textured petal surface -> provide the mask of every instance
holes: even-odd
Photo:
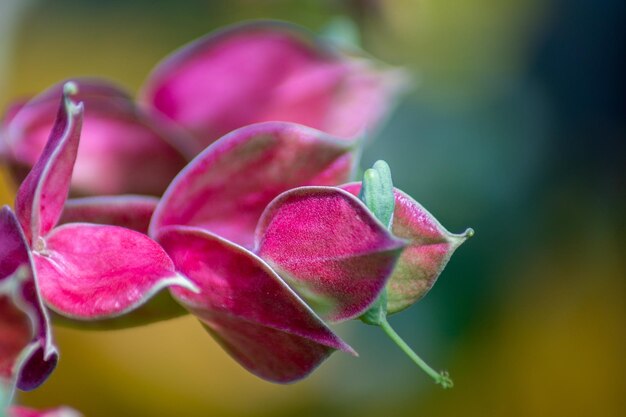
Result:
[[[72,193],[90,195],[136,193],[160,195],[172,179],[188,161],[181,153],[194,146],[178,132],[174,132],[149,117],[136,107],[133,101],[125,91],[110,83],[98,80],[84,79],[76,81],[79,91],[75,99],[83,102],[86,108],[79,150],[72,180]],[[4,129],[12,162],[17,175],[20,169],[30,168],[36,162],[44,147],[54,121],[55,108],[62,91],[61,84],[52,87],[29,102],[11,117]]]
[[[405,243],[393,237],[360,200],[343,190],[332,187],[301,187],[283,193],[268,206],[261,219],[256,234],[258,255],[267,262],[324,318],[333,321],[338,321],[356,317],[368,308],[385,286]]]
[[[17,216],[28,240],[32,245],[39,237],[48,233],[55,225],[61,215],[68,192],[79,142],[82,123],[83,109],[82,104],[75,105],[65,93],[62,98],[55,123],[41,155],[18,190],[15,204]]]
[[[46,237],[46,247],[36,253],[34,258],[43,299],[49,307],[61,315],[75,319],[86,320],[113,318],[135,309],[142,305],[160,290],[173,285],[190,286],[189,281],[175,273],[172,261],[158,244],[143,234],[119,227],[88,224],[67,224],[56,228]]]
[[[147,233],[149,224],[154,211],[159,201],[157,198],[153,197],[133,195],[125,195],[123,196],[112,196],[90,197],[71,199],[67,200],[59,224],[84,222],[89,223],[120,226],[143,233]]]
[[[244,127],[225,136],[208,148],[188,165],[171,184],[157,208],[151,226],[151,234],[156,233],[159,228],[171,225],[181,225],[198,226],[247,247],[251,247],[254,239],[254,230],[261,214],[269,202],[284,191],[301,185],[334,185],[349,177],[354,167],[355,156],[346,143],[339,143],[320,131],[289,123],[269,122]]]
[[[351,58],[339,53],[309,32],[295,26],[273,22],[256,22],[250,24],[235,26],[200,39],[175,52],[158,65],[147,81],[141,98],[145,103],[188,129],[207,145],[229,131],[253,123],[276,120],[300,123],[342,137],[350,137],[377,124],[397,91],[399,83],[396,71],[377,70],[372,61]]]
[[[66,407],[61,407],[53,409],[43,410],[37,410],[19,406],[12,406],[7,409],[7,417],[82,417],[82,414],[70,408]]]
[[[410,306],[424,296],[434,284],[455,250],[474,232],[469,229],[463,234],[453,234],[447,231],[431,214],[412,198],[396,188],[395,193],[396,201],[392,229],[393,235],[406,240],[410,243],[401,256],[387,286],[388,312],[390,314],[400,311]],[[354,195],[359,195],[361,183],[352,183],[341,187]]]
[[[8,207],[3,207],[0,212],[0,382],[8,386],[10,393],[15,386],[23,390],[32,390],[44,382],[56,366],[58,354],[53,345],[50,324],[42,304],[35,279],[28,247],[16,217]]]
[[[173,287],[172,292],[177,299],[203,322],[207,329],[219,342],[241,365],[260,377],[271,381],[285,383],[300,379],[307,375],[335,350],[342,350],[353,353],[352,349],[334,334],[308,306],[259,258],[247,250],[210,233],[196,228],[172,227],[160,231],[158,239],[170,255],[179,270],[190,278],[201,289],[200,294]]]

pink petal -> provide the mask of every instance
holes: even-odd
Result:
[[[408,89],[410,84],[408,74],[400,69],[383,69],[373,67],[371,62],[366,59],[359,59],[353,58],[349,64],[350,70],[344,80],[341,92],[336,95],[333,107],[326,119],[325,126],[322,130],[330,132],[339,137],[347,137],[356,132],[363,131],[374,132],[385,120],[395,105],[398,97]]]
[[[53,344],[49,320],[41,302],[33,271],[29,249],[16,217],[6,205],[0,211],[0,335],[0,385],[8,385],[9,397],[15,386],[23,390],[31,390],[41,385],[55,368],[59,356]]]
[[[91,197],[72,199],[67,200],[62,216],[59,222],[61,224],[68,223],[81,222],[120,226],[143,233],[147,233],[149,224],[153,213],[159,201],[157,198],[153,197],[133,195],[125,195],[123,196],[109,196]]]
[[[74,193],[91,195],[110,194],[139,193],[160,195],[172,179],[186,163],[187,159],[181,152],[190,153],[196,146],[192,140],[150,118],[135,105],[131,97],[124,90],[108,82],[94,79],[81,79],[76,82],[79,91],[75,99],[84,102],[86,109],[78,154],[72,180],[72,189]],[[57,84],[33,99],[10,119],[5,129],[13,167],[15,171],[33,166],[42,151],[54,120],[54,111],[62,90],[62,84]]]
[[[360,315],[376,300],[386,283],[404,246],[403,242],[393,237],[360,200],[345,191],[331,187],[301,187],[284,193],[271,202],[262,216],[256,234],[257,254],[267,262],[324,318],[333,321],[346,320]]]
[[[200,289],[200,294],[173,287],[171,292],[184,306],[201,320],[208,330],[229,353],[244,367],[261,378],[276,382],[286,383],[305,377],[336,349],[354,353],[352,349],[330,330],[312,310],[259,258],[244,248],[203,230],[187,227],[170,227],[160,231],[158,239],[171,256],[178,269],[189,277]]]
[[[301,185],[334,185],[349,177],[355,165],[355,155],[348,143],[339,142],[321,132],[291,123],[268,122],[244,127],[225,136],[196,157],[176,178],[169,187],[155,212],[150,230],[153,235],[162,227],[170,225],[187,225],[200,227],[247,247],[252,247],[256,224],[263,210],[270,201],[282,192]]]
[[[394,87],[397,73],[376,69],[374,62],[340,54],[311,33],[295,26],[270,22],[255,22],[251,24],[234,26],[199,39],[175,52],[158,65],[146,82],[141,97],[143,102],[186,128],[207,145],[227,132],[252,123],[277,120],[298,123],[342,137],[352,137],[378,123],[391,102],[398,89]]]
[[[63,95],[56,120],[42,154],[18,190],[15,203],[17,215],[28,241],[32,244],[40,237],[48,233],[56,224],[61,214],[68,192],[80,136],[83,112],[83,105],[73,103],[69,97],[72,84],[65,84],[69,87]]]
[[[31,327],[28,315],[22,310],[18,308],[14,301],[15,296],[12,292],[7,294],[3,290],[0,294],[0,334],[2,334],[0,341],[0,380],[5,384],[10,384],[14,376],[14,366],[18,359],[21,353],[30,342],[32,337]],[[10,280],[17,281],[17,274],[2,277],[3,282]],[[0,390],[2,386],[0,383]]]
[[[18,406],[12,406],[7,409],[7,417],[82,417],[82,414],[70,408],[66,407],[61,407],[53,409],[43,410],[36,410],[24,407]]]
[[[473,235],[473,231],[469,228],[464,234],[451,234],[425,209],[409,196],[396,188],[395,193],[396,201],[393,220],[392,231],[395,236],[406,240],[410,243],[399,259],[398,264],[387,286],[388,312],[390,314],[400,311],[412,305],[426,294],[434,284],[455,250],[469,237]],[[359,194],[362,183],[351,183],[341,187],[354,195]]]
[[[193,288],[189,281],[176,273],[171,260],[159,245],[144,234],[115,226],[105,226],[86,224],[68,224],[54,229],[46,238],[46,247],[35,253],[35,263],[43,298],[48,306],[61,315],[78,320],[92,320],[116,317],[134,310],[145,303],[161,289],[176,285],[188,288]]]

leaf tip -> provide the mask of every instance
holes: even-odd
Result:
[[[73,81],[67,81],[63,86],[63,96],[65,104],[67,108],[71,113],[75,115],[82,111],[83,107],[82,102],[76,103],[73,99],[79,92],[79,88],[77,83]]]
[[[459,234],[451,234],[449,238],[450,238],[451,244],[453,249],[457,248],[464,243],[467,239],[472,238],[475,234],[475,232],[473,228],[467,228],[463,233]]]
[[[77,94],[78,94],[78,85],[73,81],[69,81],[64,84],[63,88],[63,92],[65,96],[73,96]]]

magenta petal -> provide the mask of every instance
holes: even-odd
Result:
[[[302,185],[334,185],[349,177],[354,167],[355,157],[347,143],[339,142],[319,131],[295,124],[278,122],[269,122],[241,128],[223,137],[195,158],[170,185],[156,211],[150,229],[154,235],[161,227],[172,225],[198,226],[247,247],[251,247],[254,239],[254,230],[261,214],[268,203],[283,191]]]
[[[75,410],[68,407],[61,407],[52,409],[44,410],[37,410],[29,408],[18,406],[12,406],[7,409],[7,417],[82,417],[82,414],[81,414]]]
[[[172,292],[179,302],[200,319],[215,338],[241,365],[260,377],[271,381],[284,383],[294,381],[305,377],[336,349],[354,353],[352,349],[330,330],[312,310],[298,297],[266,263],[249,251],[208,232],[188,227],[169,227],[159,232],[158,239],[170,255],[179,270],[190,278],[201,290],[198,294],[179,288],[172,288]]]
[[[187,162],[183,153],[190,156],[195,153],[196,145],[189,143],[192,139],[186,137],[144,114],[125,91],[110,82],[93,79],[80,79],[75,82],[79,89],[75,99],[83,102],[86,108],[81,137],[81,142],[72,179],[72,191],[79,194],[90,195],[136,193],[160,195],[172,179]],[[55,108],[61,95],[62,85],[57,84],[30,101],[6,123],[5,132],[11,162],[15,170],[31,167],[37,160],[46,142],[48,134],[54,121]]]
[[[9,396],[15,386],[23,390],[31,390],[41,385],[55,368],[59,356],[53,344],[49,321],[42,304],[33,271],[29,249],[16,217],[8,207],[3,207],[0,212],[0,335],[0,385],[8,385]]]
[[[471,229],[462,234],[453,234],[447,231],[431,214],[412,198],[396,188],[395,193],[395,207],[392,228],[393,235],[410,242],[399,259],[398,264],[387,286],[388,312],[390,314],[400,311],[412,305],[426,294],[434,284],[455,250],[469,237],[474,233]],[[360,193],[361,183],[351,183],[341,187],[356,196]]]
[[[404,242],[393,237],[360,200],[340,189],[332,187],[302,187],[283,193],[271,203],[263,214],[256,232],[257,254],[267,262],[324,318],[334,322],[353,318],[364,312],[379,295],[386,283],[404,246]]]
[[[42,295],[47,305],[61,315],[78,320],[91,320],[117,317],[141,306],[160,290],[167,287],[176,285],[188,288],[193,288],[189,281],[175,272],[172,261],[158,244],[143,234],[120,227],[88,224],[68,224],[55,228],[46,238],[46,247],[35,253],[35,263]]]
[[[73,199],[67,200],[59,223],[90,223],[119,226],[134,230],[143,233],[147,233],[149,224],[154,211],[159,201],[158,198],[145,196],[131,195],[125,195],[123,196],[111,196],[89,197]]]
[[[76,86],[68,83],[61,102],[56,120],[42,154],[18,190],[15,203],[17,216],[28,240],[32,245],[39,237],[48,233],[55,225],[61,215],[68,192],[81,131],[83,108],[82,104],[75,105],[68,96]]]
[[[189,130],[207,145],[229,131],[249,124],[274,120],[298,123],[338,136],[348,138],[373,127],[380,121],[397,91],[396,72],[379,70],[373,61],[353,58],[340,53],[310,32],[296,26],[271,22],[254,22],[228,28],[195,41],[172,54],[156,67],[143,88],[142,101]]]

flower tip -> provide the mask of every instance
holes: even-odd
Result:
[[[79,88],[77,84],[73,81],[67,81],[63,86],[63,96],[65,103],[66,108],[74,115],[76,115],[82,111],[83,107],[82,102],[78,103],[71,99],[79,93]]]
[[[364,181],[374,182],[378,182],[380,178],[379,172],[376,169],[370,168],[364,172],[363,177],[364,177]]]
[[[475,232],[473,228],[469,228],[463,233],[463,237],[467,238],[465,239],[473,237],[475,234]]]
[[[71,81],[64,83],[63,89],[63,93],[66,97],[73,96],[77,95],[79,90],[78,86],[75,82]]]
[[[358,352],[351,347],[351,346],[344,342],[342,342],[342,345],[340,350],[351,355],[356,358],[357,358],[360,356]]]
[[[383,160],[377,160],[373,165],[373,169],[374,169],[382,173],[389,174],[387,175],[391,176],[390,168],[387,162]]]

